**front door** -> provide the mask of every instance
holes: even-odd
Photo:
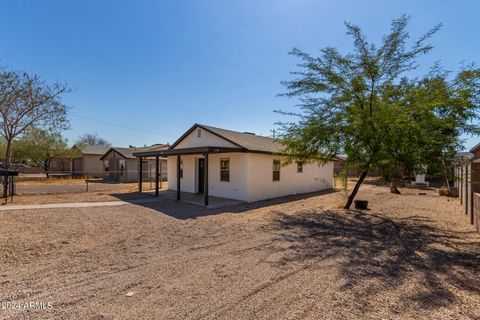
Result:
[[[203,158],[199,158],[198,161],[198,193],[204,193],[204,187],[205,169],[205,159]]]

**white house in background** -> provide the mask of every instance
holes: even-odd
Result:
[[[177,191],[177,199],[180,199],[181,192],[204,193],[205,205],[208,205],[208,195],[239,200],[248,202],[294,194],[313,192],[330,188],[333,184],[333,161],[325,164],[315,163],[295,163],[285,166],[281,166],[283,145],[274,139],[245,132],[238,132],[199,124],[195,124],[186,132],[167,150],[152,152],[139,152],[134,155],[138,157],[168,156],[168,188]]]
[[[109,149],[111,147],[105,147],[86,145],[81,147],[74,145],[73,147],[74,155],[71,160],[71,164],[70,169],[71,174],[77,176],[81,176],[104,177],[104,170],[103,163],[100,159]]]
[[[168,149],[169,145],[159,144],[147,147],[129,148],[113,147],[109,148],[99,159],[106,177],[115,181],[126,182],[131,182],[138,181],[139,177],[139,161],[132,153],[139,152],[153,151],[160,150],[164,150]],[[155,162],[155,158],[144,158],[142,161],[142,180],[145,181],[154,180]],[[163,181],[167,180],[167,158],[159,158],[159,172],[161,175]]]

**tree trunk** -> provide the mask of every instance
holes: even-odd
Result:
[[[443,177],[444,176],[445,185],[447,189],[449,196],[451,192],[450,189],[450,185],[448,177],[448,171],[445,160],[442,156]]]
[[[398,178],[396,177],[391,177],[390,182],[390,192],[395,194],[399,194],[401,193],[398,189]]]
[[[6,145],[6,152],[4,166],[4,170],[8,170],[10,169],[11,161],[11,140],[10,142],[7,138]],[[9,177],[5,176],[3,178],[3,198],[8,198],[9,179],[7,178]]]
[[[350,209],[351,204],[352,204],[355,197],[360,187],[368,173],[368,169],[363,171],[360,177],[352,191],[349,197],[345,206],[344,205],[344,209]]]
[[[50,161],[47,159],[43,161],[43,168],[46,175],[47,180],[48,179],[50,178],[49,174],[50,166],[51,168]]]

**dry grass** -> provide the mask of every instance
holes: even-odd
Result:
[[[343,200],[339,193],[280,199],[222,209],[210,210],[169,201],[141,206],[105,208],[43,210],[1,213],[0,238],[0,301],[53,301],[52,311],[0,310],[0,317],[24,318],[131,319],[256,319],[478,319],[480,306],[480,236],[474,232],[456,199],[438,197],[434,191],[427,191],[427,195],[417,195],[418,190],[404,189],[402,195],[391,195],[386,188],[367,185],[361,189],[360,197],[368,199],[372,210],[362,212],[337,209]],[[134,296],[126,297],[128,291],[134,292]]]
[[[85,184],[85,178],[72,178],[68,177],[64,178],[49,178],[49,179],[42,177],[35,177],[33,178],[29,177],[21,176],[17,178],[16,179],[16,184],[19,185],[54,185]],[[89,179],[92,180],[102,180],[100,179]]]
[[[138,193],[138,183],[126,183],[114,184],[110,187],[108,184],[90,183],[88,192],[86,188],[85,181],[79,182],[76,179],[70,180],[65,179],[67,182],[56,182],[52,183],[48,182],[44,183],[40,182],[17,184],[17,195],[15,195],[12,202],[10,197],[5,201],[0,199],[1,205],[11,206],[12,205],[37,204],[60,203],[87,202],[97,202],[136,199],[148,197],[148,195]],[[143,191],[154,191],[150,187],[150,183],[143,183]],[[163,181],[162,186],[163,190],[168,188],[168,184]]]

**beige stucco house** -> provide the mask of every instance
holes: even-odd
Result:
[[[138,157],[149,157],[164,156],[168,157],[168,173],[169,189],[177,191],[177,198],[180,199],[181,192],[202,193],[208,206],[208,195],[249,202],[288,195],[312,192],[331,188],[333,184],[333,161],[325,164],[315,163],[293,163],[286,166],[282,166],[284,158],[282,154],[283,145],[274,139],[244,132],[238,132],[199,124],[195,124],[168,149],[154,152],[140,152],[133,154]]]
[[[74,145],[73,148],[74,155],[71,160],[70,171],[72,175],[77,176],[103,177],[105,173],[103,163],[100,159],[109,149],[111,147],[106,147],[86,145],[81,147]]]
[[[139,161],[132,153],[159,150],[164,150],[168,149],[169,145],[160,145],[153,145],[155,146],[132,148],[110,147],[100,158],[106,178],[122,182],[134,182],[139,180]],[[153,180],[155,172],[155,158],[144,158],[142,161],[142,171],[143,181]],[[161,176],[163,182],[167,180],[167,158],[160,158],[159,165],[159,173]]]

